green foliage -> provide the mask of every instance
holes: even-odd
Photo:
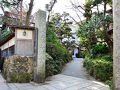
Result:
[[[61,43],[60,45],[60,40],[56,37],[56,33],[52,30],[53,29],[49,27],[47,31],[47,52],[52,58],[47,57],[46,62],[47,66],[46,64],[46,69],[47,73],[46,71],[46,77],[49,76],[57,74],[61,72],[64,65],[71,60],[71,56],[69,55],[69,51],[65,48],[67,47],[64,47]]]
[[[51,55],[54,60],[57,60],[64,63],[69,61],[70,57],[69,59],[69,53],[67,49],[65,47],[60,44],[58,44],[48,43],[47,46],[47,52]]]
[[[70,50],[73,46],[74,42],[69,39],[74,39],[74,37],[72,35],[71,31],[72,31],[70,27],[70,24],[71,26],[72,22],[70,22],[69,18],[69,14],[65,12],[63,14],[55,13],[55,14],[51,16],[51,19],[49,23],[49,26],[51,26],[52,30],[56,33],[57,37],[60,41],[62,44],[63,45],[68,49]],[[66,39],[64,42],[63,39],[66,38]]]
[[[86,48],[86,49],[83,53],[85,56],[84,67],[88,70],[89,74],[93,76],[97,79],[99,79],[106,82],[112,88],[113,79],[112,81],[111,78],[113,75],[113,59],[112,54],[109,54],[110,50],[111,52],[113,48],[112,43],[113,43],[112,39],[109,36],[107,32],[109,29],[109,25],[110,27],[112,22],[113,24],[113,17],[109,12],[105,12],[107,11],[107,7],[105,6],[110,5],[112,8],[112,0],[86,0],[86,2],[84,6],[85,11],[84,16],[85,18],[86,16],[86,22],[83,22],[80,27],[78,32],[78,36],[80,39],[80,45]],[[99,6],[101,4],[105,5],[104,6],[104,8],[103,12],[101,12]],[[92,10],[95,6],[96,8],[97,12],[92,12]],[[106,44],[96,44],[98,41],[102,43],[104,42]],[[107,80],[109,81],[106,81]]]
[[[83,62],[84,65],[83,66],[87,69],[89,74],[93,76],[97,79],[100,79],[102,81],[110,80],[110,77],[114,76],[113,75],[113,63],[104,59],[93,59],[89,60],[91,59],[88,59],[84,60],[84,64]]]
[[[2,40],[4,40],[11,32],[7,30],[2,30],[1,34],[2,32]]]
[[[77,34],[80,39],[81,45],[85,47],[89,50],[89,47],[92,47],[90,46],[94,44],[98,41],[102,42],[106,42],[109,47],[110,48],[108,49],[112,50],[112,48],[111,49],[110,47],[112,47],[112,43],[112,41],[107,32],[108,28],[109,30],[109,26],[112,22],[113,24],[113,18],[112,16],[108,14],[106,15],[101,15],[103,14],[98,15],[96,12],[95,14],[93,14],[91,18],[87,22],[83,22],[81,26],[79,28],[78,34]],[[109,43],[110,41],[111,43]]]
[[[57,39],[56,34],[52,29],[52,28],[49,27],[47,31],[47,35],[46,33],[47,38],[47,40],[46,38],[47,43],[59,43],[59,39]]]
[[[95,58],[97,56],[95,55],[101,54],[105,54],[109,52],[108,46],[105,44],[98,44],[91,46],[90,50],[91,58]]]
[[[111,61],[112,63],[113,59],[113,55],[111,54],[106,55],[102,56],[102,59],[104,59],[108,61]]]
[[[111,79],[106,81],[105,84],[106,84],[110,86],[110,90],[113,90],[113,77],[111,77]]]
[[[55,63],[52,57],[48,54],[46,54],[46,77],[51,76],[55,74],[56,71],[57,73],[57,71],[55,67]]]
[[[0,4],[1,8],[5,10],[6,9],[13,8],[11,7],[16,7],[20,2],[21,1],[23,0],[0,0]]]

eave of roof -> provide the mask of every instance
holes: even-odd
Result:
[[[15,36],[15,33],[11,33],[11,34],[7,36],[4,40],[0,41],[0,46],[4,45],[4,44]]]
[[[20,29],[24,29],[35,30],[35,27],[29,26],[20,26],[14,25],[10,25],[9,28],[13,28],[13,29],[17,28]]]
[[[24,29],[31,30],[35,30],[35,27],[29,26],[22,26],[12,25],[7,26],[13,30],[17,29],[15,28],[20,29]],[[11,39],[15,36],[15,33],[14,32],[12,33],[5,38],[4,40],[0,41],[0,46],[1,46]]]

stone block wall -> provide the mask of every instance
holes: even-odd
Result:
[[[10,56],[4,59],[3,71],[3,75],[5,79],[9,82],[10,82],[25,83],[30,82],[33,78],[34,65],[33,64],[33,57],[29,57],[25,56],[21,57],[23,56]]]

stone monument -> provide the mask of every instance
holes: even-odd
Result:
[[[39,10],[36,14],[35,21],[35,26],[38,30],[37,33],[38,31],[37,36],[37,42],[38,40],[37,44],[37,48],[36,61],[36,65],[34,69],[34,81],[37,83],[41,83],[45,81],[45,62],[46,56],[45,58],[46,48],[46,12],[44,11]]]
[[[114,24],[112,25],[114,25],[113,34],[114,47],[113,52],[113,64],[114,62],[113,67],[113,73],[114,77],[113,75],[114,79],[114,90],[120,90],[120,0],[113,0],[113,20]]]

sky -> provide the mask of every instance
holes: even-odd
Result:
[[[66,12],[70,14],[70,16],[74,17],[74,18],[78,19],[75,13],[71,8],[71,4],[70,1],[77,3],[75,2],[79,1],[79,5],[80,3],[81,5],[85,3],[85,0],[61,0],[57,0],[57,2],[54,7],[53,10],[54,13],[59,13],[63,14],[61,13]],[[39,10],[40,9],[45,11],[46,10],[45,7],[46,4],[50,4],[48,3],[52,0],[34,0],[34,5],[32,14],[33,14]],[[28,5],[28,3],[31,1],[29,0],[24,0],[24,3]],[[2,10],[0,8],[0,14],[3,14]],[[81,17],[84,17],[82,15],[81,13]]]
[[[75,10],[74,12],[72,8],[71,10],[71,5],[70,1],[73,1],[71,2],[75,3],[79,5],[83,5],[85,2],[85,0],[57,0],[57,2],[54,7],[53,10],[54,13],[59,13],[63,14],[61,13],[66,12],[70,14],[70,16],[74,17],[74,19],[75,17],[78,22],[80,20],[77,20],[78,18],[75,12]],[[47,3],[48,5],[51,0],[34,0],[34,5],[32,14],[33,14],[39,10],[40,9],[45,11],[45,6]],[[24,0],[24,3],[28,4],[30,1],[31,0]],[[80,12],[79,14],[82,19],[84,19],[82,14]],[[102,7],[99,9],[102,10]],[[1,13],[2,13],[1,9],[0,12]]]
[[[80,3],[81,5],[85,3],[85,0],[61,0],[57,0],[57,2],[54,7],[53,10],[54,13],[61,13],[62,14],[64,12],[70,13],[71,16],[75,18],[76,17],[77,17],[75,13],[71,8],[71,4],[70,1],[77,3],[75,2],[79,1],[79,5]],[[37,12],[39,9],[44,10],[45,10],[45,6],[47,3],[48,5],[51,0],[35,0],[34,3],[33,13]],[[29,3],[30,0],[25,0],[26,3]],[[82,13],[81,16],[82,18]]]
[[[71,10],[69,8],[71,4],[70,5],[70,1],[74,1],[72,2],[78,1],[83,4],[84,4],[85,0],[57,0],[57,4],[56,2],[54,9],[53,7],[54,12],[57,12],[62,13],[64,11],[71,12]],[[50,4],[48,3],[52,0],[35,0],[34,3],[34,8],[33,12],[37,11],[39,9],[45,10],[45,4]],[[29,0],[25,0],[28,2],[29,2]]]
[[[54,7],[53,10],[54,13],[59,13],[63,14],[61,13],[66,12],[70,14],[70,16],[74,17],[78,22],[79,20],[74,10],[72,9],[71,8],[71,2],[70,4],[71,1],[76,4],[81,5],[85,4],[85,0],[57,0],[57,2]],[[34,2],[34,6],[33,13],[37,12],[39,9],[45,10],[45,6],[47,3],[48,5],[51,0],[35,0]],[[83,20],[84,19],[83,14],[79,13],[78,13],[81,19]],[[104,9],[103,6],[100,6],[100,11],[102,11]],[[92,10],[95,11],[96,11],[96,7]],[[27,2],[31,0],[26,0]],[[110,9],[108,6],[107,9]]]

